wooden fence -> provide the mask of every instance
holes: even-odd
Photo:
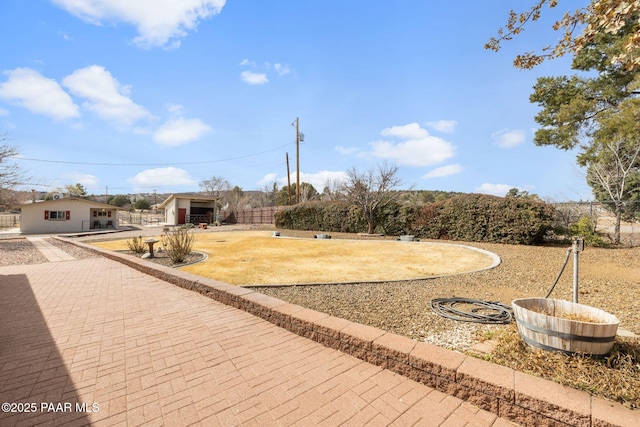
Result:
[[[285,208],[283,207],[266,207],[262,208],[258,208],[241,210],[236,212],[225,210],[222,211],[220,217],[222,218],[222,222],[234,224],[274,224],[275,222],[274,217],[276,212],[277,212]]]

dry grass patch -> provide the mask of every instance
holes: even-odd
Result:
[[[298,239],[273,237],[271,232],[259,231],[233,231],[195,234],[194,250],[206,253],[209,257],[207,261],[180,268],[187,272],[237,285],[264,284],[294,284],[404,280],[474,271],[492,266],[493,258],[485,253],[458,245],[411,242],[350,240],[342,239]],[[95,242],[96,246],[112,250],[127,250],[125,241]]]
[[[519,336],[514,323],[494,337],[498,342],[496,349],[486,358],[491,361],[511,368],[518,371],[531,374],[622,403],[629,408],[636,409],[640,408],[640,339],[616,337],[616,341],[611,351],[603,357],[597,358],[581,355],[573,355],[569,356],[561,353],[531,349]]]
[[[394,280],[402,280],[472,271],[490,266],[493,261],[489,255],[459,246],[413,243],[390,241],[371,241],[335,239],[296,239],[272,237],[269,232],[233,232],[198,235],[195,249],[208,253],[209,261],[183,268],[185,271],[238,285],[261,284],[291,284]]]

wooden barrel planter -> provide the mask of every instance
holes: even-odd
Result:
[[[529,346],[546,350],[563,352],[567,354],[579,353],[599,356],[607,354],[611,349],[614,343],[619,322],[618,318],[611,314],[596,308],[567,301],[543,298],[526,298],[513,300],[512,305],[520,336]]]

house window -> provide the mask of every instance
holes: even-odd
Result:
[[[47,220],[60,221],[69,220],[70,218],[70,211],[45,211],[45,219]]]
[[[98,217],[105,217],[107,216],[107,212],[103,211],[98,211],[97,214]]]

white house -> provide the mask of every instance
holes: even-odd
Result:
[[[172,194],[158,207],[165,210],[165,223],[172,225],[180,225],[188,223],[213,223],[215,220],[215,204],[217,199],[212,197],[188,196],[184,196]]]
[[[38,233],[47,234],[79,232],[102,229],[118,229],[118,208],[114,206],[84,199],[70,197],[47,201],[23,204],[21,208],[20,230],[24,233]]]

